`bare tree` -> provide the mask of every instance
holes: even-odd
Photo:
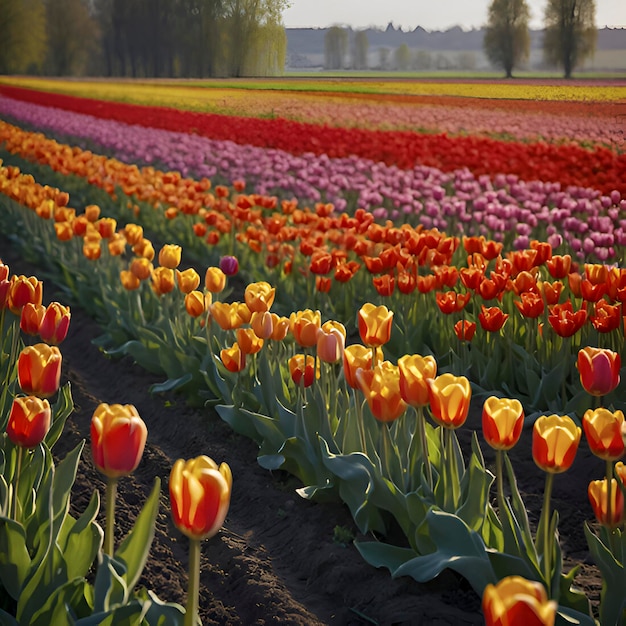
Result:
[[[492,0],[489,10],[488,22],[483,44],[486,55],[492,64],[503,69],[507,78],[511,78],[514,67],[528,58],[530,42],[528,26],[529,18],[529,10],[526,0]]]
[[[595,0],[548,0],[545,15],[545,33],[543,45],[546,60],[563,68],[565,78],[570,78],[573,71],[586,57],[594,54],[597,36],[597,31],[595,23]]]

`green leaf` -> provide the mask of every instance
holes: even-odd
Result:
[[[64,428],[67,419],[74,409],[74,405],[71,393],[71,385],[68,381],[59,391],[57,400],[53,408],[53,415],[54,419],[50,429],[45,438],[46,445],[51,449],[59,438]]]
[[[88,599],[91,594],[87,581],[81,578],[77,578],[55,589],[46,602],[33,617],[30,626],[73,626],[75,621],[72,615],[83,615],[91,612],[91,607]]]
[[[94,612],[98,613],[103,612],[107,612],[119,605],[127,602],[129,596],[125,579],[126,569],[124,563],[118,560],[112,558],[106,554],[102,554],[102,559],[97,569],[94,587]]]
[[[152,393],[162,393],[172,391],[178,389],[188,383],[193,379],[193,374],[188,373],[175,379],[169,379],[161,383],[151,385],[149,391]]]
[[[157,476],[151,493],[143,507],[132,529],[115,552],[114,558],[125,566],[124,578],[128,592],[132,592],[142,572],[148,557],[155,531],[155,523],[158,512],[161,481]]]
[[[31,566],[31,560],[26,542],[26,535],[23,527],[15,521],[2,517],[0,521],[0,580],[11,597],[17,601]]]
[[[400,566],[392,573],[393,577],[408,575],[420,582],[426,582],[435,578],[446,568],[452,569],[464,577],[470,584],[477,594],[481,596],[487,584],[494,584],[498,581],[491,564],[484,544],[479,534],[472,530],[458,516],[431,508],[426,517],[432,540],[437,547],[436,551],[430,554],[416,557]]]

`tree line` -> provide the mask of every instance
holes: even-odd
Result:
[[[288,0],[0,0],[0,73],[53,75],[57,76],[90,75],[137,77],[226,77],[274,75],[282,73],[285,63],[287,40],[281,14],[288,5]]]
[[[561,67],[566,78],[570,78],[574,69],[595,50],[597,31],[595,23],[595,0],[547,0],[544,19],[544,29],[543,49],[546,62]],[[528,59],[530,50],[529,20],[530,12],[526,0],[492,0],[489,7],[488,18],[483,45],[486,56],[493,65],[502,69],[507,77],[512,77],[513,71]],[[369,45],[366,33],[358,30],[350,43],[347,29],[333,25],[325,34],[324,66],[328,69],[341,69],[349,57],[352,69],[367,69]],[[407,44],[402,44],[392,52],[387,48],[378,48],[378,64],[381,69],[416,70],[430,69],[433,65],[438,69],[448,69],[445,58],[440,55],[434,59],[427,51],[419,50],[413,54]],[[456,68],[468,70],[473,69],[474,58],[470,55],[458,54]]]

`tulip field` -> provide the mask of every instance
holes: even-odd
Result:
[[[625,625],[626,621],[626,422],[625,334],[626,314],[626,81],[525,81],[280,79],[269,81],[73,81],[0,77],[0,414],[4,433],[0,449],[0,624],[156,624],[239,623],[232,617],[210,617],[207,567],[214,587],[253,573],[206,557],[216,543],[255,536],[239,517],[238,464],[253,466],[269,481],[283,476],[298,499],[280,514],[285,525],[300,506],[344,512],[333,536],[380,588],[408,579],[412,592],[451,576],[474,600],[474,621],[460,622],[453,612],[444,623],[520,624],[520,614],[538,624]],[[88,436],[72,448],[62,445],[75,407],[62,356],[78,311],[98,329],[88,341],[103,363],[133,363],[147,381],[131,400],[101,397],[90,412]],[[201,417],[183,428],[193,443],[162,464],[132,521],[126,518],[129,485],[154,456],[151,419],[134,405],[144,397],[161,398]],[[158,548],[163,524],[182,540],[183,593],[171,601],[165,589],[145,589],[154,537]],[[103,486],[76,508],[69,496],[86,457]],[[410,613],[370,617],[372,591],[366,601],[352,601],[351,623],[413,623]],[[571,519],[559,512],[563,485],[578,495]],[[217,449],[209,443],[215,432],[230,433]],[[8,256],[36,272],[14,271]],[[248,442],[236,452],[228,436]],[[59,301],[43,296],[49,282]],[[592,567],[593,585],[579,583]],[[166,437],[153,436],[164,451]]]

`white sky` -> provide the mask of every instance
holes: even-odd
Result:
[[[397,27],[401,27],[405,30],[412,30],[418,25],[428,30],[444,30],[457,24],[465,29],[478,28],[486,23],[489,0],[375,0],[292,0],[291,7],[283,13],[283,20],[286,27],[326,27],[337,24],[361,28],[372,26],[385,28],[390,21]],[[596,23],[599,28],[606,26],[617,26],[626,27],[626,0],[596,0]],[[545,0],[527,0],[531,13],[531,28],[538,28],[542,27]]]

